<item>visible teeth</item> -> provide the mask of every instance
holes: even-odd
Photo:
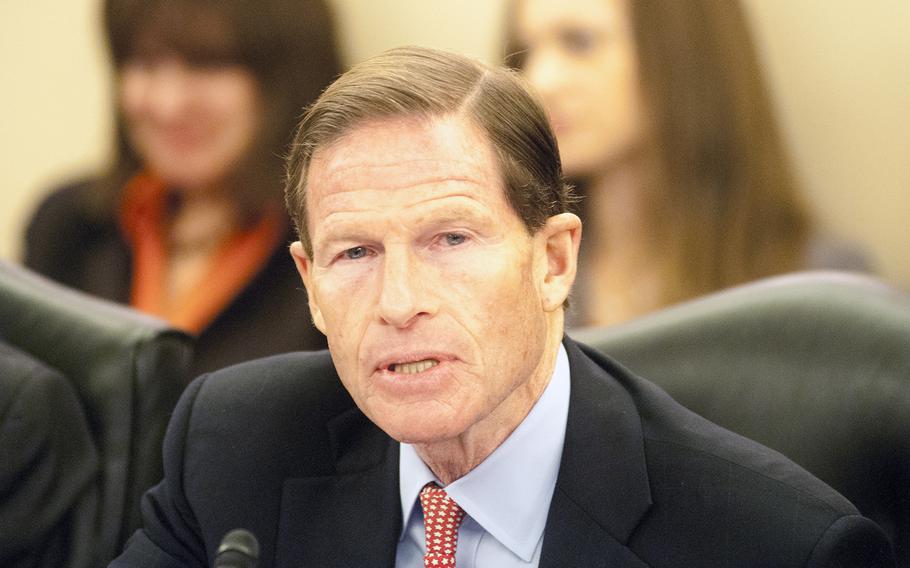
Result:
[[[403,374],[410,374],[419,373],[437,365],[439,362],[433,359],[427,359],[421,361],[395,364],[391,366],[391,371]]]

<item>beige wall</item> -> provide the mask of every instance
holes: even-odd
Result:
[[[882,271],[890,279],[910,289],[910,101],[910,34],[906,33],[910,15],[910,3],[903,0],[873,0],[869,2],[831,1],[749,0],[749,4],[771,84],[776,93],[779,113],[808,196],[823,224],[866,245],[873,252]]]
[[[910,35],[904,31],[910,17],[910,2],[900,0],[791,2],[787,0],[747,0],[786,132],[809,197],[825,226],[864,243],[874,254],[886,276],[910,289],[910,258],[905,252],[910,244],[910,115]],[[0,258],[19,258],[21,226],[42,192],[60,180],[94,170],[102,164],[107,150],[109,87],[97,20],[99,0],[5,0],[0,3],[0,187]],[[394,45],[413,43],[451,48],[489,60],[498,58],[502,0],[382,0],[333,0],[341,23],[343,51],[348,61],[356,61]]]
[[[109,88],[101,44],[97,14],[99,0],[0,0],[0,196],[0,258],[18,258],[23,223],[43,191],[67,177],[94,170],[104,162],[109,116],[107,109]]]

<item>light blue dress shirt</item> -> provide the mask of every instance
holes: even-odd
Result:
[[[568,357],[561,343],[553,375],[542,395],[526,417],[505,441],[485,460],[463,477],[445,487],[447,492],[465,511],[466,515],[458,534],[455,565],[459,568],[491,568],[538,567],[545,525],[561,459],[568,413],[570,386]],[[419,492],[427,482],[440,482],[408,443],[400,446],[400,490],[403,526],[396,557],[396,568],[422,568],[425,545],[423,514],[418,499]]]

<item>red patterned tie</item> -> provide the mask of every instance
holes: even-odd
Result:
[[[451,568],[455,566],[455,554],[457,543],[458,529],[466,513],[447,494],[444,490],[434,483],[428,483],[421,491],[419,496],[424,514],[426,549],[424,560],[425,567],[432,568],[446,567]]]

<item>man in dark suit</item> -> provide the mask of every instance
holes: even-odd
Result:
[[[315,323],[328,337],[329,353],[279,355],[201,377],[189,387],[175,413],[165,445],[165,478],[143,501],[145,524],[113,566],[209,566],[225,533],[241,526],[256,534],[265,566],[625,566],[893,566],[891,549],[881,530],[839,495],[781,455],[717,427],[681,407],[654,386],[563,336],[564,305],[574,279],[582,223],[568,211],[572,195],[561,178],[557,149],[542,110],[514,76],[458,56],[420,48],[393,50],[351,69],[329,88],[303,118],[289,159],[288,204],[300,237],[290,250],[305,285]]]
[[[92,530],[96,517],[98,457],[85,414],[73,386],[58,372],[0,340],[0,566],[7,568],[51,568],[63,566],[80,568],[92,566]]]

